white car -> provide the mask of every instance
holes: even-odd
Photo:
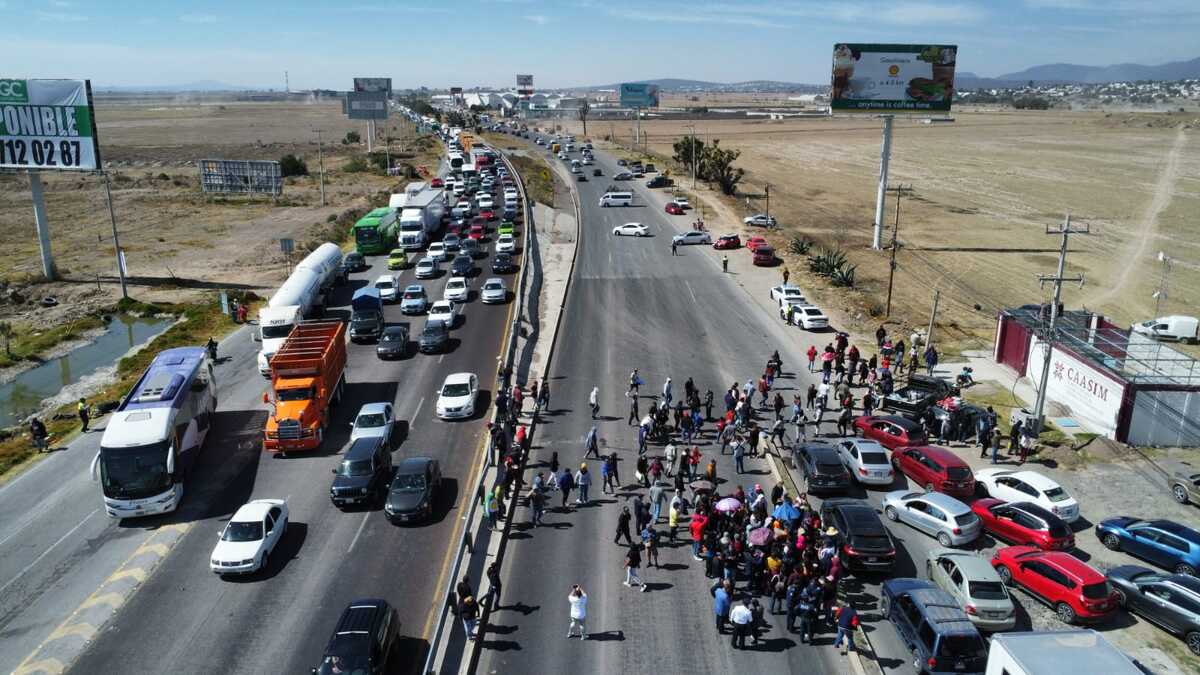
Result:
[[[220,538],[210,557],[210,569],[219,575],[252,573],[265,567],[270,555],[284,535],[288,521],[288,509],[286,499],[260,499],[249,502],[238,509],[220,533]]]
[[[744,224],[748,225],[764,227],[775,227],[777,223],[776,219],[765,214],[755,214],[755,215],[747,217],[743,219]]]
[[[384,302],[395,302],[398,296],[398,286],[395,276],[388,274],[378,276],[374,283],[374,287],[379,291],[380,299]]]
[[[582,161],[583,166],[584,165],[593,165],[594,161],[592,157],[589,155],[585,155]]]
[[[648,236],[648,229],[644,224],[631,222],[613,228],[612,234],[616,236],[633,236],[637,237]]]
[[[478,392],[478,383],[476,374],[464,372],[448,375],[439,391],[436,406],[436,414],[441,419],[450,419],[470,417],[474,414],[475,402]]]
[[[427,321],[441,321],[445,323],[448,328],[454,328],[456,322],[457,312],[456,306],[451,302],[447,300],[441,300],[432,304],[427,315]]]
[[[439,262],[443,262],[447,260],[449,255],[448,251],[444,242],[433,242],[429,244],[427,251],[427,257]]]
[[[440,273],[440,266],[438,261],[430,256],[426,256],[419,261],[415,267],[415,274],[416,278],[421,279],[432,278],[437,277]]]
[[[477,198],[477,202],[478,206],[481,210],[486,209],[490,209],[494,207],[494,202],[492,197],[490,194],[482,193]]]
[[[672,238],[673,243],[681,245],[698,244],[710,245],[712,243],[710,233],[701,231],[690,231],[682,234],[676,235]]]
[[[468,301],[470,290],[466,277],[453,277],[448,280],[444,289],[444,299],[451,302],[456,302],[463,303]]]
[[[1080,516],[1079,503],[1054,481],[1036,472],[1025,470],[1013,470],[1002,468],[984,468],[975,472],[976,483],[982,486],[988,496],[1008,502],[1029,502],[1034,503],[1050,511],[1067,523],[1075,522]]]
[[[686,210],[691,208],[691,206],[688,198],[680,196],[673,198],[672,202],[678,206]]]
[[[849,439],[837,442],[837,450],[843,464],[854,479],[861,484],[870,485],[891,485],[894,480],[894,472],[886,449],[876,441],[867,439]]]
[[[770,289],[770,298],[774,301],[779,301],[783,300],[793,302],[804,303],[806,300],[800,288],[796,286],[788,284],[789,285],[778,285]]]
[[[498,278],[489,278],[484,283],[481,289],[480,298],[482,303],[489,304],[505,303],[507,299],[507,290],[502,279]]]
[[[498,236],[495,246],[495,252],[505,252],[512,253],[515,249],[515,237],[510,233],[506,233]]]
[[[425,312],[428,302],[427,296],[423,287],[418,284],[405,286],[402,296],[400,309],[403,314],[420,314]]]
[[[519,193],[515,187],[507,187],[504,191],[504,198],[506,201],[511,200],[515,200],[519,197]]]
[[[386,439],[392,439],[394,423],[393,409],[391,403],[381,402],[363,404],[351,427],[350,443],[362,438],[382,437]]]
[[[613,180],[617,180],[621,181],[633,179],[633,174],[627,171],[622,171],[613,176]]]
[[[829,318],[818,308],[811,305],[796,305],[796,310],[792,316],[792,323],[806,330],[810,330],[823,329],[829,327]]]

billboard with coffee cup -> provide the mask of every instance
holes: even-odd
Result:
[[[885,111],[892,110],[949,112],[954,93],[954,76],[957,49],[956,45],[919,45],[839,43],[834,45],[832,64],[831,106],[832,110]]]

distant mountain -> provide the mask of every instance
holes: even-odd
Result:
[[[169,85],[124,86],[118,85],[96,85],[95,90],[101,92],[152,92],[156,93],[163,92],[207,92],[230,91],[264,91],[269,88],[252,86],[236,85],[210,80],[203,80],[189,83]]]
[[[1178,61],[1155,66],[1128,63],[1105,66],[1088,66],[1062,63],[1035,66],[1021,71],[997,76],[997,80],[1025,83],[1029,81],[1054,83],[1061,82],[1092,84],[1111,82],[1142,80],[1153,80],[1166,81],[1200,78],[1200,57],[1189,61]]]
[[[759,80],[730,83],[725,83],[675,78],[661,78],[635,81],[635,83],[656,85],[663,91],[683,91],[728,90],[733,89],[746,91],[761,90],[802,89],[816,86],[829,86],[796,83],[770,80]],[[569,88],[576,91],[593,90],[614,90],[620,88],[620,83],[613,84],[582,86]]]

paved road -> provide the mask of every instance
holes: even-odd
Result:
[[[676,396],[682,396],[684,380],[692,376],[701,391],[712,388],[718,401],[727,386],[759,373],[772,350],[779,348],[790,372],[802,357],[797,334],[769,318],[720,268],[711,251],[681,247],[679,256],[671,256],[670,236],[691,219],[668,216],[646,202],[647,190],[638,187],[635,207],[601,209],[596,205],[610,179],[591,177],[578,185],[584,211],[578,259],[554,358],[552,411],[537,435],[533,461],[545,461],[555,450],[565,465],[576,467],[583,455],[581,440],[592,424],[587,398],[592,386],[600,386],[600,436],[619,454],[624,483],[631,484],[637,447],[634,429],[626,424],[628,405],[623,396],[630,369],[638,366],[646,382],[642,394],[658,391],[667,375],[673,377]],[[651,592],[640,593],[622,586],[623,549],[613,545],[612,537],[619,507],[638,490],[628,489],[615,496],[601,495],[598,483],[592,491],[593,506],[549,513],[544,527],[534,530],[518,522],[505,560],[505,608],[494,615],[478,672],[543,672],[568,665],[574,672],[762,672],[786,670],[844,672],[846,666],[829,646],[806,647],[776,626],[759,648],[739,654],[714,637],[707,581],[690,556],[690,547],[664,548],[661,569],[644,569]],[[578,582],[590,593],[589,632],[598,639],[587,643],[565,640],[568,590]],[[650,226],[652,238],[613,238],[612,226],[635,220]],[[774,483],[765,461],[750,460],[742,484]],[[731,457],[718,455],[719,475],[736,481]],[[598,166],[610,177],[617,169],[612,157],[597,152]],[[790,375],[780,381],[786,397],[799,380]],[[706,462],[714,446],[702,445]],[[830,644],[833,636],[824,636],[818,645]]]
[[[220,345],[224,361],[218,368],[220,418],[178,514],[118,524],[104,516],[97,486],[88,480],[87,471],[101,434],[89,434],[0,492],[0,536],[0,584],[16,579],[0,593],[0,670],[11,671],[160,526],[174,522],[193,525],[74,664],[75,672],[304,672],[317,662],[340,611],[356,597],[385,597],[399,609],[406,642],[397,670],[411,670],[424,655],[424,636],[451,537],[466,497],[462,491],[482,447],[484,411],[490,406],[496,359],[511,305],[482,305],[475,296],[466,306],[448,353],[384,362],[375,357],[373,345],[350,345],[345,401],[337,410],[326,452],[279,459],[261,451],[259,438],[267,410],[260,400],[267,382],[255,372],[256,345],[245,328]],[[441,459],[448,484],[432,524],[402,529],[389,525],[380,510],[339,512],[328,502],[329,473],[346,443],[350,422],[361,403],[392,400],[402,425],[396,458],[427,454]],[[242,580],[222,581],[208,570],[208,556],[224,520],[245,500],[267,497],[289,497],[292,523],[267,572]],[[445,424],[434,417],[436,392],[446,374],[462,370],[479,373],[484,390],[475,420]],[[383,256],[338,291],[330,315],[344,317],[351,293],[384,271]],[[388,323],[406,321],[418,332],[425,318],[404,317],[396,304],[384,310]],[[424,283],[431,297],[440,299],[446,276]],[[490,257],[477,262],[482,271],[472,282],[476,289],[490,273]],[[402,283],[414,282],[412,269],[402,272]],[[46,506],[30,512],[31,503]]]

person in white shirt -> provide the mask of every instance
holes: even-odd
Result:
[[[731,640],[731,644],[734,649],[745,649],[745,640],[746,636],[750,631],[753,614],[750,608],[750,603],[749,599],[744,599],[742,604],[734,606],[730,613],[730,620],[733,625],[733,635]]]
[[[582,589],[580,585],[574,585],[568,599],[570,610],[570,621],[567,635],[567,639],[573,637],[574,628],[579,627],[581,640],[586,640],[587,636],[586,629],[586,617],[588,596]]]

